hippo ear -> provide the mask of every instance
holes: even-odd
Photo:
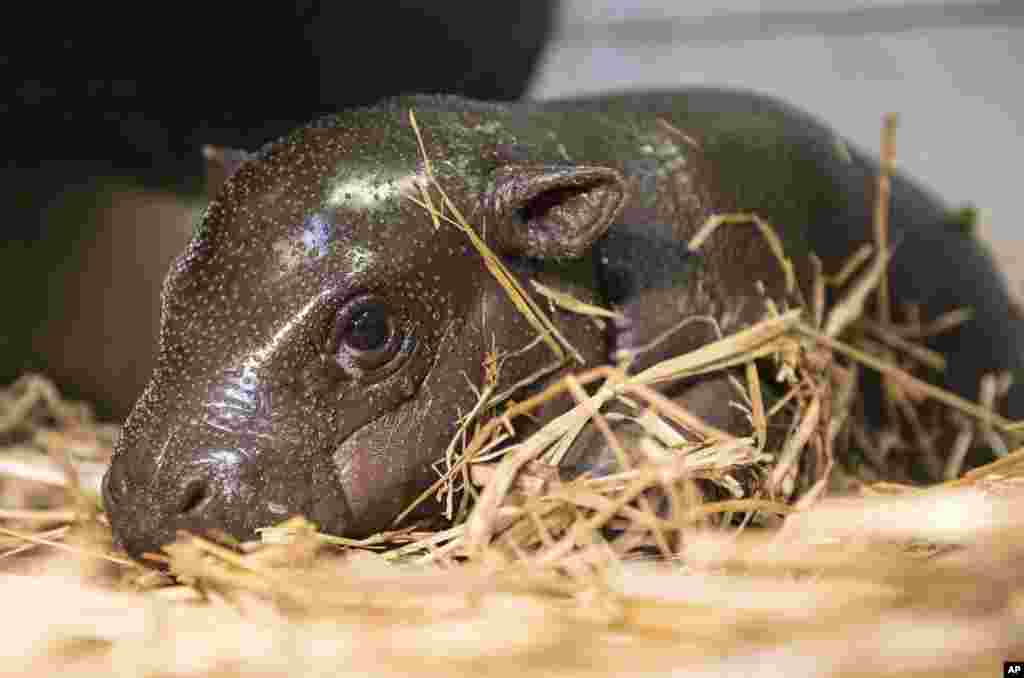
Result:
[[[253,155],[243,150],[208,145],[204,145],[201,150],[206,161],[206,175],[205,179],[207,199],[211,200],[219,193],[222,186],[237,170],[245,162]]]
[[[489,213],[488,238],[502,254],[543,259],[580,257],[601,237],[620,212],[628,199],[628,190],[625,179],[617,170],[605,167],[564,164],[555,165],[509,164],[495,170],[494,180],[483,201],[484,208]]]

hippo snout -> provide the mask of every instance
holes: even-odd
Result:
[[[240,450],[210,447],[193,450],[190,460],[179,465],[165,477],[135,478],[129,464],[113,464],[103,483],[103,499],[112,520],[114,531],[121,546],[132,555],[138,556],[146,552],[157,553],[163,545],[174,540],[179,530],[202,536],[212,529],[227,533],[239,539],[252,538],[254,525],[272,525],[285,519],[293,512],[283,503],[263,498],[267,488],[260,486],[260,478],[247,478],[247,458]]]

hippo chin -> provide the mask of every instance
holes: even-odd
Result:
[[[405,97],[323,119],[252,155],[231,155],[237,168],[211,203],[188,248],[175,262],[164,284],[158,366],[127,422],[104,484],[104,499],[116,539],[132,556],[157,550],[180,530],[218,529],[245,540],[257,529],[302,513],[327,532],[358,538],[384,528],[437,477],[431,465],[444,453],[460,417],[474,406],[488,352],[506,354],[498,387],[512,385],[551,361],[549,350],[535,335],[460,229],[435,222],[419,202],[429,181],[408,111],[414,108],[436,181],[521,282],[533,279],[587,302],[613,306],[621,316],[603,332],[587,317],[552,309],[550,317],[588,364],[602,364],[614,350],[641,347],[687,316],[712,315],[728,333],[763,317],[765,294],[783,305],[791,300],[774,256],[754,228],[722,228],[696,252],[685,244],[713,213],[753,212],[775,224],[809,299],[807,253],[814,250],[832,272],[855,247],[871,239],[871,195],[876,166],[823,125],[781,102],[751,93],[697,89],[543,104],[487,104],[450,97]],[[945,384],[973,398],[982,373],[1005,369],[1021,375],[1024,336],[1001,280],[978,243],[952,226],[945,205],[901,177],[894,177],[891,226],[900,242],[889,277],[896,300],[919,302],[928,317],[961,305],[975,308],[972,320],[934,343],[951,358]],[[710,329],[694,323],[636,361],[635,370],[710,340]],[[731,409],[705,395],[688,402],[713,422]],[[1024,390],[1015,386],[1006,402],[1009,416],[1024,416]],[[557,401],[542,416],[551,417],[569,405]]]

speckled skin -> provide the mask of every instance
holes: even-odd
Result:
[[[534,336],[462,234],[447,223],[436,227],[416,199],[426,174],[407,112],[414,108],[435,173],[446,192],[513,270],[588,300],[617,306],[625,316],[604,335],[588,319],[553,309],[553,318],[591,365],[604,362],[610,349],[640,346],[687,315],[713,314],[727,332],[762,316],[757,280],[779,304],[789,303],[776,262],[752,227],[725,227],[695,254],[682,246],[711,213],[753,211],[775,224],[806,285],[808,249],[818,251],[829,270],[869,235],[874,164],[814,120],[775,100],[743,92],[697,89],[679,92],[536,104],[496,105],[442,97],[410,97],[343,113],[299,130],[242,163],[211,204],[188,249],[176,261],[165,283],[158,368],[127,422],[103,488],[115,537],[133,555],[156,550],[179,530],[218,528],[242,539],[293,514],[304,514],[328,532],[356,537],[382,529],[437,476],[430,466],[444,451],[459,416],[473,407],[487,349],[511,352],[526,346]],[[1011,321],[1006,291],[981,248],[959,230],[947,227],[946,207],[902,178],[895,179],[892,204],[893,237],[902,238],[891,278],[900,299],[922,301],[930,314],[965,304],[976,307],[975,320],[939,347],[954,356],[949,385],[971,395],[983,370],[1022,368],[1020,323]],[[550,360],[547,347],[540,345],[503,363],[502,386],[513,383]],[[695,347],[710,337],[698,324],[640,360],[639,368],[670,352]],[[1019,389],[1010,398],[1011,415],[1023,415]]]

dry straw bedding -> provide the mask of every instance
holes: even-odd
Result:
[[[849,268],[833,280],[818,275],[812,300],[788,310],[766,302],[763,322],[632,376],[619,365],[579,370],[524,402],[494,391],[494,379],[478,387],[479,405],[459,423],[459,432],[437,466],[440,480],[421,500],[438,502],[453,524],[442,532],[406,527],[359,543],[322,534],[300,517],[262,532],[260,541],[241,545],[215,535],[183,535],[159,557],[173,577],[114,553],[96,489],[118,428],[94,422],[87,406],[62,400],[48,380],[30,374],[0,392],[0,595],[6,615],[0,671],[44,675],[508,675],[781,675],[871,676],[998,675],[1004,660],[1024,658],[1024,576],[1020,572],[1024,526],[1024,448],[1014,451],[1019,428],[992,412],[1006,380],[986,378],[980,403],[968,403],[914,375],[943,365],[918,339],[964,319],[962,314],[896,326],[881,299],[869,318],[864,306],[883,280],[888,259],[882,208],[876,246],[852,256]],[[751,432],[741,438],[707,425],[653,388],[662,381],[711,372],[728,375]],[[424,186],[421,203],[442,227],[462,227],[558,359],[574,355],[533,303],[436,187]],[[619,473],[562,483],[553,469],[574,436],[586,425],[596,426],[622,458]],[[889,427],[869,432],[855,417],[859,374],[867,369],[882,372]],[[579,405],[524,440],[514,437],[517,418],[561,392],[571,393]],[[695,248],[717,228],[758,228],[790,271],[771,226],[752,215],[719,215],[690,244]],[[893,462],[911,454],[942,483],[921,487],[887,482]],[[989,446],[1000,456],[997,462],[962,474],[965,453],[973,445]],[[606,313],[540,289],[547,302],[599,317]],[[644,433],[623,441],[613,428],[626,417]],[[824,290],[831,285],[842,292],[835,306],[824,308]],[[861,464],[845,458],[850,445],[859,448]],[[668,511],[651,508],[664,498]]]

